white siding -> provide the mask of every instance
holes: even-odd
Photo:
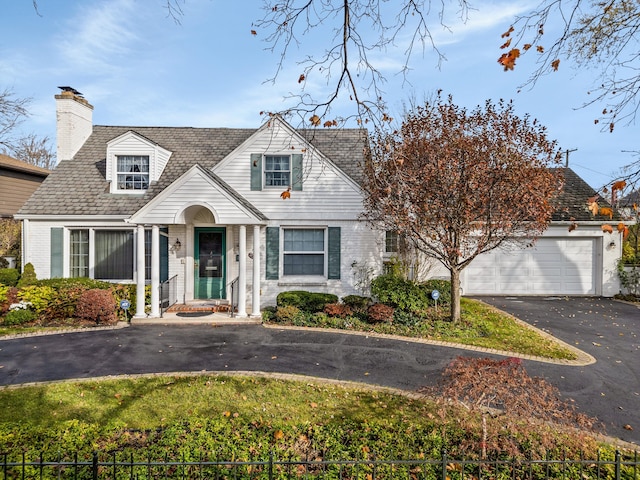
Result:
[[[214,171],[237,191],[259,209],[271,220],[285,219],[314,220],[354,220],[362,211],[362,195],[358,186],[330,162],[325,160],[311,147],[292,136],[290,131],[281,127],[277,127],[260,131],[216,167]],[[302,191],[292,191],[289,199],[283,200],[280,195],[286,188],[266,188],[260,191],[251,191],[250,186],[251,153],[291,155],[303,153],[303,165],[304,175]]]
[[[195,170],[189,173],[188,177],[178,181],[178,183],[171,186],[152,202],[153,209],[145,207],[135,218],[137,222],[164,224],[180,223],[185,220],[181,216],[186,208],[193,205],[199,205],[209,209],[215,214],[218,224],[231,224],[254,223],[254,219],[245,211],[239,208],[238,204],[231,199],[200,171]]]

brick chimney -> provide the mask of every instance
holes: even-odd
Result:
[[[56,102],[57,152],[57,160],[62,161],[71,159],[81,147],[92,132],[92,116],[93,108],[83,96],[80,92],[70,87],[58,87],[63,91],[59,94],[55,95]]]

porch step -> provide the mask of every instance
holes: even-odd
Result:
[[[230,308],[230,302],[227,300],[205,300],[201,301],[195,301],[184,304],[174,304],[165,311],[169,313],[190,312],[229,312]]]

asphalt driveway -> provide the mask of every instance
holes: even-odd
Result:
[[[410,391],[438,382],[442,369],[458,355],[491,356],[485,353],[457,348],[361,335],[269,328],[260,325],[214,326],[202,325],[136,325],[121,329],[26,337],[0,341],[0,385],[15,385],[36,382],[117,375],[174,372],[221,372],[234,371],[288,373],[386,386]],[[530,374],[544,377],[559,388],[562,394],[573,399],[580,410],[601,420],[611,435],[640,445],[640,339],[640,311],[637,307],[604,299],[487,298],[482,299],[593,355],[598,362],[584,367],[552,364],[526,360],[525,366]]]

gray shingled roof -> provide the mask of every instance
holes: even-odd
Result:
[[[94,126],[91,135],[73,159],[61,162],[20,210],[19,215],[132,215],[196,163],[209,170],[258,130],[255,129],[152,127],[107,126]],[[158,182],[152,184],[144,195],[112,194],[105,176],[106,166],[106,147],[108,142],[131,130],[173,153]],[[360,182],[364,131],[359,129],[324,130],[306,130],[299,132],[322,153],[356,181]]]
[[[194,165],[198,164],[208,170],[226,157],[237,147],[258,130],[255,129],[109,126],[94,126],[92,134],[73,159],[60,162],[20,210],[19,215],[112,215],[129,216],[136,212]],[[112,194],[105,176],[107,142],[131,130],[173,153],[158,182],[153,183],[144,195]],[[359,129],[307,129],[298,132],[359,184],[362,179],[363,148],[366,131]],[[553,216],[553,221],[583,221],[598,220],[607,221],[608,217],[593,217],[587,208],[586,199],[595,194],[594,190],[569,168],[559,169],[565,176],[565,187],[556,200],[557,209]],[[601,199],[600,206],[609,205]]]
[[[585,181],[569,168],[558,168],[557,171],[564,176],[564,187],[562,192],[558,196],[554,202],[556,206],[556,210],[552,217],[552,221],[600,221],[605,222],[610,221],[609,217],[601,215],[593,216],[588,209],[587,199],[595,195],[595,190],[588,185]],[[599,207],[610,207],[609,203],[599,196],[598,201]],[[615,210],[613,219],[620,220],[620,215]]]

